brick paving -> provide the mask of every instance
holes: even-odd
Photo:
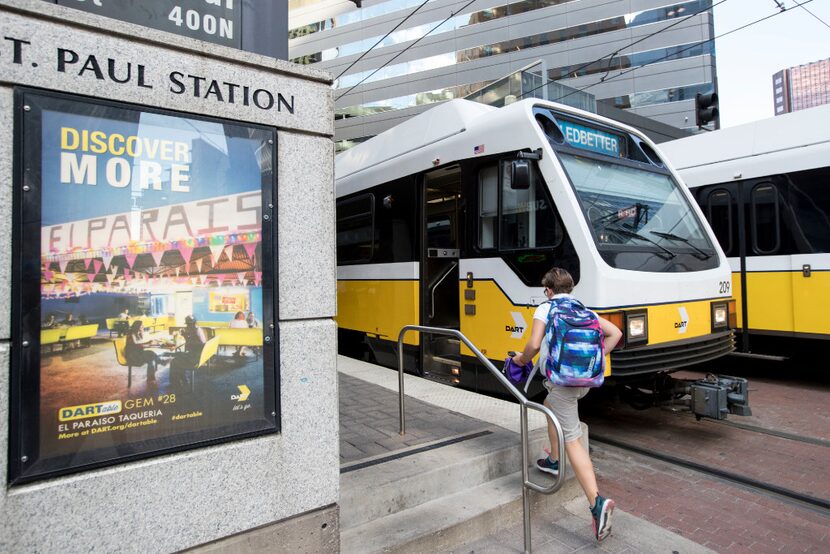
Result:
[[[601,490],[615,498],[620,508],[720,552],[830,552],[830,517],[824,512],[773,497],[672,465],[597,443],[592,443],[592,456],[596,466]],[[688,413],[657,409],[637,411],[618,403],[607,402],[583,408],[583,415],[592,433],[760,480],[819,498],[830,499],[830,448],[730,427],[706,420],[698,422]],[[750,403],[754,413],[751,418],[729,417],[733,421],[826,440],[830,439],[830,419],[825,408],[830,387],[819,380],[782,381],[766,377],[750,378]]]
[[[405,400],[406,418],[406,437],[399,436],[399,406],[397,393],[365,381],[339,373],[340,453],[340,462],[344,464],[430,442],[481,430],[484,424],[479,420],[420,401],[407,395]]]
[[[827,476],[827,466],[830,459],[830,447],[800,442],[727,426],[704,420],[699,422],[687,413],[676,413],[658,409],[638,411],[622,406],[611,406],[601,418],[593,416],[586,418],[591,432],[645,448],[699,463],[705,464],[802,493],[822,498],[830,498],[830,480]],[[736,421],[742,420],[736,416],[729,416]],[[753,409],[764,410],[760,405]]]
[[[592,447],[592,458],[598,470],[598,480],[601,492],[614,498],[619,508],[631,514],[645,519],[716,551],[730,553],[761,552],[830,552],[830,518],[808,509],[755,493],[692,471],[595,443]]]

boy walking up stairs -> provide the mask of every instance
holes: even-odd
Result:
[[[578,400],[584,397],[591,387],[602,386],[605,354],[612,351],[622,337],[621,331],[613,324],[587,309],[570,294],[574,286],[573,278],[567,270],[553,267],[542,279],[548,301],[539,305],[534,315],[530,339],[522,352],[515,355],[512,361],[520,366],[528,363],[542,349],[538,364],[546,377],[544,384],[549,394],[543,403],[554,412],[562,428],[567,456],[588,501],[593,518],[594,532],[597,540],[601,541],[610,535],[614,501],[599,494],[596,478],[590,456],[579,440],[582,434],[578,414]],[[537,469],[553,475],[558,475],[560,462],[555,427],[548,421],[548,432],[553,451],[537,462]]]

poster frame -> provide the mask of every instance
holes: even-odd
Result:
[[[232,119],[212,117],[180,111],[29,87],[14,87],[11,282],[11,341],[9,374],[10,380],[7,482],[12,486],[64,475],[255,437],[281,433],[278,303],[277,197],[278,175],[277,128]],[[97,450],[105,458],[56,468],[39,459],[40,422],[41,226],[42,109],[61,102],[74,102],[91,105],[104,111],[130,110],[215,123],[236,125],[264,132],[271,147],[272,165],[270,176],[262,175],[262,203],[261,238],[263,311],[262,318],[264,339],[262,349],[264,406],[261,421],[265,428],[235,432],[227,425],[228,432],[220,436],[209,436],[216,428],[176,435],[139,441]],[[26,158],[26,152],[37,152],[36,156]],[[163,444],[166,440],[177,443],[167,446]]]

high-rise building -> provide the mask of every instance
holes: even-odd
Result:
[[[512,72],[541,59],[548,78],[592,94],[598,100],[682,129],[695,127],[694,97],[697,92],[709,92],[716,88],[711,0],[631,0],[619,3],[600,0],[430,0],[361,0],[291,0],[289,4],[289,59],[330,71],[337,79],[335,86],[336,140],[358,142],[379,133],[439,102],[464,96]]]
[[[826,59],[781,70],[773,75],[774,107],[775,115],[778,115],[830,103],[830,59]]]

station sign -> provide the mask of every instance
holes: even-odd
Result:
[[[622,144],[624,139],[621,136],[585,126],[563,119],[559,118],[558,123],[567,143],[573,147],[615,157],[620,157],[624,155]]]
[[[16,192],[15,245],[17,274],[13,324],[24,345],[13,364],[20,387],[13,397],[13,451],[26,453],[11,466],[10,481],[19,482],[278,430],[274,279],[277,274],[274,246],[276,132],[272,128],[63,94],[20,89],[16,93],[17,139],[25,165]]]
[[[197,39],[285,60],[288,55],[288,16],[287,1],[207,0],[44,0],[47,2],[82,10],[87,12]]]
[[[112,18],[219,44],[241,49],[241,0],[56,0],[57,4],[71,7]]]

